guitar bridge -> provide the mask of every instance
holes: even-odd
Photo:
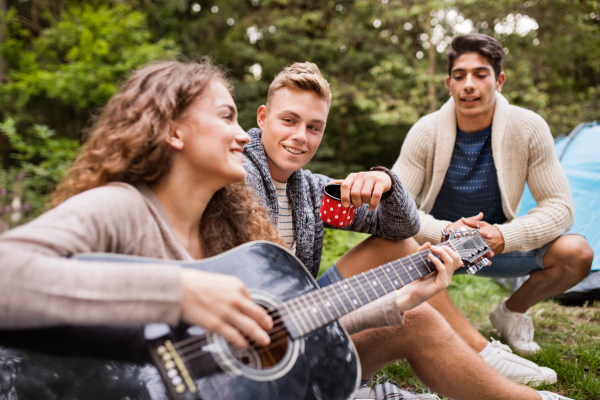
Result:
[[[157,355],[161,358],[168,377],[176,393],[181,394],[185,392],[186,388],[192,393],[196,393],[197,389],[185,365],[170,340],[166,340],[163,345],[159,346],[156,350]]]

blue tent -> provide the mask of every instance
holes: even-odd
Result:
[[[559,297],[584,290],[588,292],[592,290],[594,297],[600,299],[600,271],[600,259],[600,156],[598,150],[600,146],[600,125],[596,122],[580,124],[567,136],[555,140],[555,151],[568,178],[575,205],[575,222],[571,230],[580,234],[585,237],[597,256],[594,260],[592,266],[592,274],[583,282]],[[518,216],[526,215],[531,208],[535,207],[536,203],[527,186],[524,192]]]

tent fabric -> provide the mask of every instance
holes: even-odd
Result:
[[[597,122],[581,124],[568,136],[555,140],[555,151],[568,178],[575,206],[575,222],[571,230],[584,236],[596,254],[600,254],[600,156],[598,152],[600,145],[600,126]],[[526,215],[537,204],[526,185],[518,216]],[[591,271],[600,271],[600,257],[594,257]]]

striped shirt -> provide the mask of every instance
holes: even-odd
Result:
[[[277,229],[282,236],[286,244],[286,247],[295,254],[296,252],[296,235],[292,213],[292,206],[289,200],[286,188],[287,188],[287,183],[282,183],[273,181],[277,194],[279,208],[279,212],[277,222]]]

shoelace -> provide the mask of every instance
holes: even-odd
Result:
[[[493,347],[496,349],[504,350],[508,352],[512,353],[512,352],[511,348],[507,345],[503,344],[500,342],[492,338],[490,338],[492,347]]]
[[[534,335],[534,328],[532,320],[528,316],[524,315],[519,318],[517,325],[516,333],[517,337],[521,339],[526,342],[532,342]]]

